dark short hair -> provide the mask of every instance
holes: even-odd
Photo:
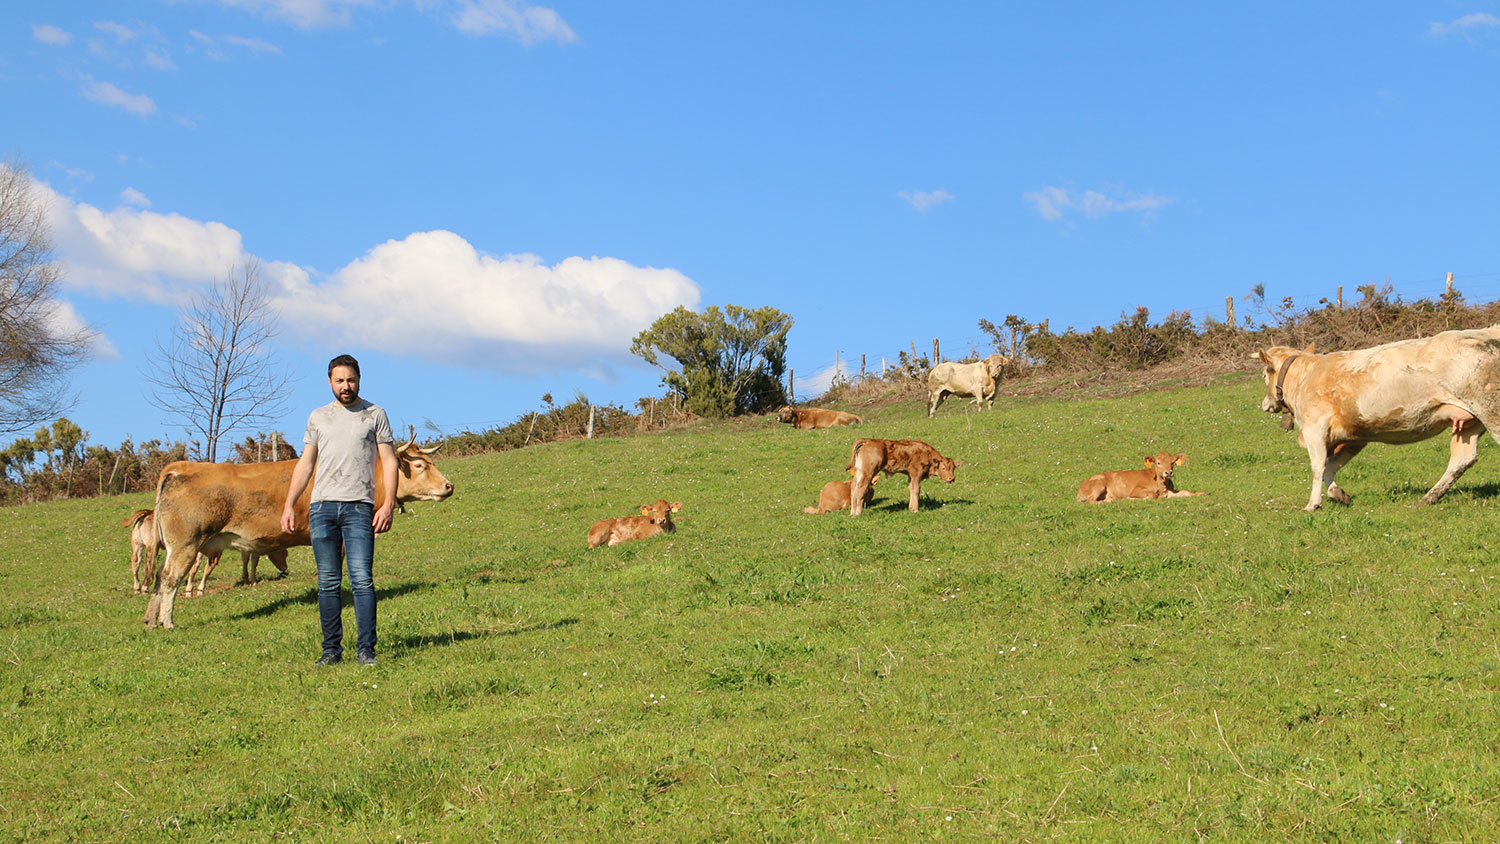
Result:
[[[328,366],[328,375],[331,376],[333,369],[342,366],[348,367],[353,369],[357,377],[361,376],[358,362],[353,356],[346,354],[341,354],[331,360]]]

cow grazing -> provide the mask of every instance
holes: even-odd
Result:
[[[1185,454],[1174,455],[1164,451],[1154,456],[1145,456],[1145,469],[1106,472],[1093,475],[1081,484],[1077,498],[1079,502],[1103,502],[1124,499],[1152,499],[1203,495],[1206,493],[1175,490],[1173,483],[1174,468],[1185,463]]]
[[[820,493],[818,506],[804,507],[803,512],[809,514],[825,514],[850,508],[850,488],[853,480],[845,481],[830,481],[824,485]],[[878,478],[872,478],[864,496],[861,507],[866,507],[870,505]]]
[[[850,516],[857,516],[862,512],[877,474],[883,471],[886,475],[905,474],[909,477],[909,510],[917,513],[920,488],[923,479],[935,475],[952,484],[957,461],[942,456],[931,446],[919,440],[889,440],[864,438],[857,440],[852,445],[849,463],[847,467],[853,474],[850,484]]]
[[[1350,496],[1336,484],[1335,474],[1370,442],[1401,444],[1423,440],[1447,431],[1450,435],[1450,457],[1445,473],[1422,498],[1423,503],[1436,503],[1477,459],[1479,437],[1487,430],[1500,437],[1500,325],[1483,329],[1448,331],[1425,338],[1394,342],[1365,349],[1322,354],[1283,346],[1269,348],[1252,355],[1262,363],[1266,390],[1261,409],[1283,415],[1283,428],[1296,426],[1311,463],[1312,485],[1307,511],[1319,509],[1325,488],[1330,499],[1349,504]]]
[[[784,406],[778,412],[778,420],[783,423],[791,423],[797,430],[809,430],[857,424],[863,422],[862,418],[853,414],[837,410],[818,408],[794,408],[790,406]]]
[[[150,581],[155,572],[158,553],[161,548],[156,535],[152,509],[142,509],[136,511],[122,522],[122,526],[130,528],[133,592],[145,594],[146,590],[145,582]],[[141,568],[145,563],[145,581],[140,578]]]
[[[311,544],[307,522],[311,483],[294,505],[298,527],[294,533],[282,533],[280,519],[296,460],[247,464],[209,464],[180,461],[167,465],[159,478],[155,513],[158,529],[167,554],[145,614],[146,627],[173,627],[172,614],[179,583],[199,553],[212,556],[228,548],[255,553],[267,553]],[[416,445],[414,431],[411,441],[395,449],[398,463],[396,499],[400,502],[447,499],[454,489],[429,456],[437,448],[423,449]],[[377,471],[376,500],[384,496],[382,474]]]
[[[681,502],[669,502],[659,498],[654,504],[640,506],[641,515],[604,519],[597,522],[590,529],[587,539],[588,547],[611,546],[637,539],[675,532],[675,526],[670,515],[681,510]]]
[[[1009,359],[1005,355],[993,354],[979,361],[971,363],[944,362],[933,367],[928,376],[929,406],[929,419],[934,416],[936,410],[949,394],[973,396],[973,403],[982,409],[987,405],[992,408],[998,382]]]

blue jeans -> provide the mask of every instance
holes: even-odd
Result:
[[[376,643],[376,599],[373,583],[374,530],[372,524],[374,509],[371,503],[350,501],[318,501],[310,504],[309,519],[310,534],[318,575],[318,606],[323,635],[323,653],[341,655],[343,634],[341,595],[342,570],[346,562],[353,599],[358,634],[357,651],[374,651]]]

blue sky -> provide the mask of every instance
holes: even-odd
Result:
[[[50,200],[66,313],[100,332],[95,356],[73,379],[81,400],[68,415],[101,443],[185,435],[147,401],[141,370],[185,299],[243,260],[258,259],[283,315],[275,355],[299,374],[280,430],[298,440],[309,409],[328,400],[325,361],[345,350],[362,359],[365,396],[388,407],[394,423],[450,433],[503,425],[539,405],[542,393],[626,404],[659,392],[659,373],[628,354],[629,338],[676,305],[773,305],[796,318],[789,345],[799,397],[820,391],[836,359],[877,361],[940,337],[949,357],[985,344],[976,321],[1014,314],[1058,328],[1109,323],[1138,306],[1222,317],[1225,299],[1264,283],[1268,298],[1314,303],[1338,287],[1389,283],[1406,299],[1440,294],[1447,271],[1472,302],[1500,298],[1500,2],[1184,4],[519,2],[515,0],[12,0],[0,12],[0,152],[25,158]]]

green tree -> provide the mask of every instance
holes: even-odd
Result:
[[[652,326],[634,337],[630,352],[666,371],[662,383],[681,397],[686,409],[701,416],[719,417],[767,411],[788,403],[784,383],[787,335],[794,321],[790,316],[770,307],[751,309],[730,304],[722,310],[712,305],[700,314],[681,307],[659,318]],[[661,354],[676,360],[679,370],[671,370],[661,361]]]

